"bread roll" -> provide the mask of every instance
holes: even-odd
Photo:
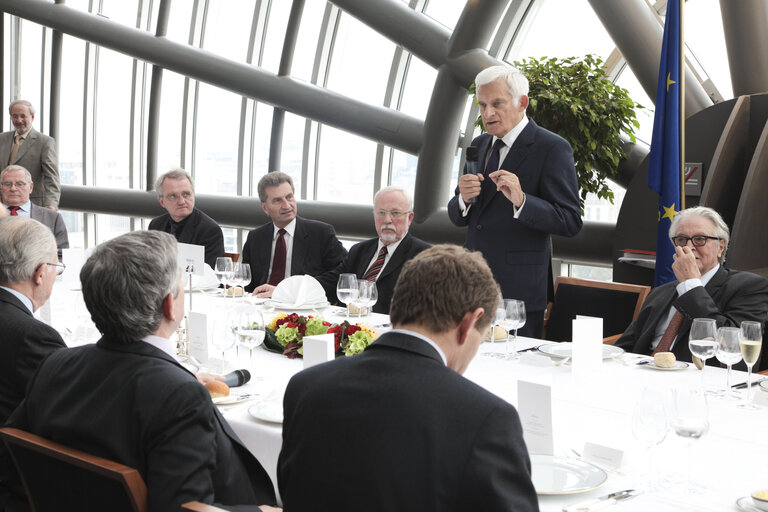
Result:
[[[242,297],[243,295],[243,288],[238,286],[239,287],[233,287],[227,288],[227,296],[233,296],[238,297]]]
[[[366,307],[358,307],[358,306],[354,304],[350,304],[349,307],[350,315],[358,315],[358,314],[362,315],[367,316],[368,312]]]
[[[486,341],[490,341],[492,339],[495,341],[501,341],[506,340],[508,334],[506,330],[500,326],[490,326],[486,334]],[[492,336],[492,328],[494,330],[493,339]]]
[[[657,367],[662,368],[670,368],[674,367],[676,360],[675,355],[671,352],[659,352],[654,355],[654,363]]]
[[[213,380],[206,383],[205,386],[208,390],[212,398],[216,398],[229,396],[230,392],[229,386],[223,382],[218,380]]]

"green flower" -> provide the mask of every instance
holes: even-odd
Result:
[[[311,336],[315,335],[326,334],[328,330],[328,326],[323,325],[323,317],[314,317],[306,320],[306,327],[305,336]]]
[[[296,340],[299,334],[298,328],[293,328],[283,325],[278,328],[275,334],[278,342],[284,347],[290,342]]]
[[[348,337],[348,343],[344,351],[346,356],[362,353],[365,349],[374,339],[367,332],[360,330]]]

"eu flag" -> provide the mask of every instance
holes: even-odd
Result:
[[[655,106],[655,114],[649,160],[648,186],[659,194],[656,261],[654,287],[675,279],[671,266],[673,262],[674,247],[669,238],[669,230],[672,219],[681,208],[681,158],[682,144],[681,137],[683,120],[681,113],[682,87],[680,74],[682,57],[680,36],[681,32],[681,0],[670,0],[667,5]]]

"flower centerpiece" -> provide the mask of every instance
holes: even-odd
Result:
[[[365,324],[351,324],[346,321],[340,324],[332,324],[317,316],[279,313],[266,327],[265,346],[270,350],[280,352],[289,358],[303,357],[303,336],[309,336],[330,333],[334,334],[336,355],[351,355],[360,353],[377,338],[377,333],[370,327]]]

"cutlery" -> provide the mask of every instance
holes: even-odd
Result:
[[[589,500],[572,505],[563,508],[563,512],[594,512],[613,505],[619,502],[639,495],[642,491],[631,489],[628,490],[618,491],[595,499]]]
[[[743,389],[747,387],[747,383],[746,382],[742,382],[731,386],[733,390],[734,389]],[[757,385],[761,382],[768,379],[758,379],[760,380],[753,381],[751,384],[752,388],[753,387]]]
[[[516,351],[519,353],[525,352],[534,351],[538,350],[538,346],[535,346],[520,350]]]

